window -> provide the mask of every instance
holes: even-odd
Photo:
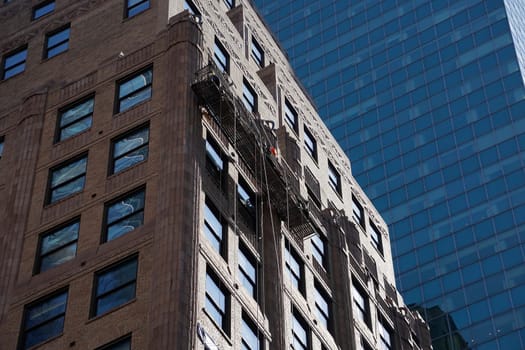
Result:
[[[193,3],[191,0],[185,0],[183,4],[183,6],[184,10],[188,10],[191,15],[195,16],[200,17],[201,15],[197,8]]]
[[[94,293],[94,301],[91,316],[97,316],[103,314],[135,298],[138,261],[138,256],[133,257],[117,263],[95,274]]]
[[[246,80],[244,78],[243,83],[243,102],[245,106],[249,111],[253,113],[257,111],[257,96],[254,90]]]
[[[49,183],[49,189],[47,199],[48,204],[53,203],[66,197],[70,196],[83,190],[85,182],[87,163],[87,155],[82,155],[82,156],[69,161],[51,169]]]
[[[126,17],[132,17],[150,8],[150,1],[148,0],[126,0]]]
[[[208,268],[206,277],[205,310],[215,323],[224,331],[229,335],[229,315],[230,305],[229,294],[217,276]]]
[[[255,258],[250,254],[247,248],[240,246],[239,249],[238,261],[239,267],[239,278],[243,286],[252,297],[257,300],[257,262]]]
[[[106,205],[105,212],[105,236],[103,241],[111,241],[127,233],[132,231],[143,224],[144,220],[145,188],[142,188],[132,193],[124,196]]]
[[[256,207],[255,194],[248,185],[242,178],[239,178],[237,186],[238,209],[241,219],[251,231],[256,231]]]
[[[332,189],[338,194],[341,195],[341,180],[340,175],[331,162],[328,162],[328,166],[329,184]]]
[[[214,62],[215,62],[217,66],[222,72],[227,73],[229,72],[229,63],[230,59],[229,55],[223,45],[219,42],[217,38],[215,38],[214,53]]]
[[[242,313],[241,328],[241,350],[262,350],[263,338],[254,322],[250,318],[245,312]]]
[[[226,253],[226,227],[224,223],[221,215],[217,208],[208,200],[205,201],[204,220],[204,231],[207,238],[210,243],[216,251],[220,254],[224,256]]]
[[[255,195],[246,182],[240,177],[237,187],[237,193],[239,201],[242,207],[244,207],[250,214],[255,215]]]
[[[304,128],[304,143],[308,154],[317,162],[317,144],[315,139],[306,126]]]
[[[228,9],[232,9],[235,5],[235,0],[224,0],[225,3],[228,8]]]
[[[222,189],[225,190],[226,186],[227,172],[227,163],[225,157],[218,144],[211,138],[206,138],[206,168],[211,176],[212,181]]]
[[[328,330],[330,326],[330,299],[326,292],[315,282],[314,295],[316,309],[316,313],[318,321]]]
[[[118,173],[136,164],[144,161],[148,158],[149,140],[149,126],[141,126],[112,141],[112,165],[110,171],[112,173]]]
[[[285,121],[296,133],[298,129],[298,114],[288,101],[289,100],[285,99]]]
[[[392,347],[391,337],[392,331],[389,330],[380,319],[377,322],[379,336],[380,340],[379,349],[382,350],[390,350],[394,347]]]
[[[68,290],[61,291],[52,295],[30,304],[25,307],[24,312],[22,328],[19,347],[21,349],[28,349],[47,340],[62,334],[63,330],[68,296]]]
[[[310,336],[308,326],[304,320],[297,312],[293,311],[292,314],[292,349],[297,350],[306,350],[310,349]]]
[[[371,222],[373,221],[369,221],[370,233],[372,245],[382,254],[383,254],[383,248],[382,244],[381,233],[377,227]]]
[[[373,350],[373,349],[364,338],[361,334],[360,339],[358,346],[359,346],[358,350]]]
[[[68,50],[69,46],[70,28],[69,23],[68,25],[52,32],[46,35],[46,44],[45,49],[44,58],[51,58],[59,54]]]
[[[289,242],[285,242],[285,260],[286,274],[290,280],[293,286],[297,289],[304,295],[304,266],[302,262],[295,251],[291,247]]]
[[[8,79],[18,74],[23,72],[25,69],[27,54],[27,46],[23,46],[25,47],[20,48],[15,51],[4,56],[2,68],[2,80]]]
[[[371,329],[370,319],[369,302],[365,292],[357,283],[356,281],[352,281],[352,293],[353,305],[352,309],[355,317],[364,323]]]
[[[111,342],[101,347],[96,349],[97,350],[131,350],[131,335],[128,335],[124,337]]]
[[[363,207],[361,205],[357,199],[352,194],[352,211],[355,219],[357,220],[361,227],[365,228],[364,213]]]
[[[151,67],[122,80],[117,83],[118,87],[118,103],[116,106],[116,113],[123,112],[140,103],[151,98],[152,94],[152,69]]]
[[[94,97],[91,96],[86,99],[75,103],[59,111],[59,118],[56,139],[57,142],[62,141],[89,129],[92,125],[94,102]]]
[[[316,262],[322,267],[323,267],[326,271],[328,267],[326,247],[326,242],[323,237],[319,234],[315,234],[311,239],[312,247],[312,254]]]
[[[50,1],[46,1],[34,7],[33,10],[32,19],[35,20],[44,16],[54,11],[55,7],[55,2],[56,1],[52,0]]]
[[[35,267],[35,273],[43,272],[68,261],[72,259],[76,256],[77,244],[79,229],[81,220],[77,219],[42,235],[39,240],[38,255]]]
[[[257,41],[254,37],[252,37],[251,54],[252,57],[260,68],[264,67],[264,51]]]

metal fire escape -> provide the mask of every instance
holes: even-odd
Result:
[[[306,203],[301,197],[299,187],[299,181],[282,158],[278,158],[271,150],[276,147],[277,139],[273,131],[257,116],[248,111],[241,100],[233,93],[227,80],[214,64],[210,63],[196,73],[196,78],[192,84],[192,88],[200,99],[202,104],[212,116],[244,162],[256,178],[267,181],[268,190],[271,203],[282,220],[287,224],[290,231],[295,235],[301,238],[312,234],[315,230],[309,217]],[[264,177],[257,177],[257,172],[264,169],[266,173]],[[260,188],[267,188],[263,183]]]

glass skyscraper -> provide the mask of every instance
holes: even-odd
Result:
[[[323,118],[351,159],[353,173],[390,226],[398,285],[406,301],[422,312],[430,325],[435,349],[525,350],[525,91],[523,79],[525,71],[525,0],[355,0],[351,1],[333,0],[257,0],[260,11],[287,51],[296,73],[313,97]]]

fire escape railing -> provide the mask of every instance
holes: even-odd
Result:
[[[201,101],[202,105],[207,109],[251,172],[255,175],[257,170],[265,170],[264,176],[254,177],[265,182],[260,184],[261,189],[268,190],[271,203],[282,220],[286,223],[293,234],[302,238],[314,233],[314,226],[309,218],[307,203],[301,198],[299,180],[287,165],[284,159],[280,159],[269,150],[276,146],[277,140],[273,131],[257,116],[247,110],[242,101],[232,91],[226,77],[214,64],[210,63],[196,73],[196,77],[192,84],[192,88]]]

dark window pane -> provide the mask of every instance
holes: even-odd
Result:
[[[4,57],[4,61],[2,69],[2,79],[7,79],[20,73],[25,70],[25,66],[27,55],[27,47],[23,47],[25,48],[19,49],[13,53],[9,54]]]
[[[94,316],[102,314],[131,300],[135,297],[138,259],[135,257],[96,274],[96,279],[95,308],[92,313]]]
[[[120,138],[113,142],[113,157],[114,161],[113,168],[113,173],[117,173],[133,165],[146,160],[149,152],[149,127],[145,127],[135,131]]]
[[[229,72],[229,59],[230,61],[229,55],[223,45],[216,39],[215,38],[214,53],[214,60],[216,64],[220,69],[223,72]]]
[[[256,112],[257,110],[257,96],[255,92],[248,82],[244,79],[243,86],[243,102],[246,108],[251,112]]]
[[[62,52],[66,51],[68,48],[70,32],[69,26],[66,28],[62,29],[57,32],[47,35],[46,42],[46,47],[45,58],[50,58],[57,55]]]
[[[114,341],[109,344],[106,345],[96,349],[97,350],[131,350],[131,336],[127,336],[125,339]]]
[[[97,301],[97,315],[102,314],[116,307],[125,303],[130,300],[132,300],[135,296],[135,284],[130,284],[107,295],[99,298]]]
[[[239,269],[239,277],[243,286],[254,299],[258,298],[257,297],[257,266],[254,258],[248,253],[246,248],[240,248],[238,257]]]
[[[144,220],[145,190],[142,189],[108,205],[106,211],[106,219],[107,231],[106,240],[109,241],[117,238],[124,234],[133,230],[143,224]]]
[[[46,15],[54,11],[55,7],[55,2],[53,1],[47,1],[35,7],[33,11],[33,19],[37,19]]]
[[[132,17],[144,11],[150,7],[150,1],[148,0],[127,0],[127,14],[126,12],[127,17]]]
[[[24,319],[22,339],[23,349],[26,349],[58,335],[60,335],[63,331],[64,319],[68,295],[67,291],[52,296],[28,306],[26,306],[24,314]]]
[[[141,102],[151,98],[152,88],[151,90],[152,80],[152,70],[151,68],[119,83],[118,88],[119,93],[118,96],[119,100],[117,112],[122,112],[132,107]]]
[[[229,296],[217,277],[209,271],[207,271],[206,278],[206,294],[205,307],[206,311],[217,325],[222,328],[222,330],[229,334],[229,328],[228,324],[229,320]]]
[[[206,236],[208,240],[216,251],[221,255],[225,253],[225,247],[224,232],[225,228],[222,222],[222,218],[220,213],[210,201],[206,201],[204,211],[204,231]]]
[[[92,124],[92,119],[94,103],[94,98],[89,98],[89,99],[66,109],[60,113],[59,122],[59,130],[58,141],[64,140],[81,132],[90,128]]]
[[[84,187],[87,163],[87,155],[77,160],[70,162],[51,171],[50,190],[49,202],[52,203],[70,195],[81,191]]]

